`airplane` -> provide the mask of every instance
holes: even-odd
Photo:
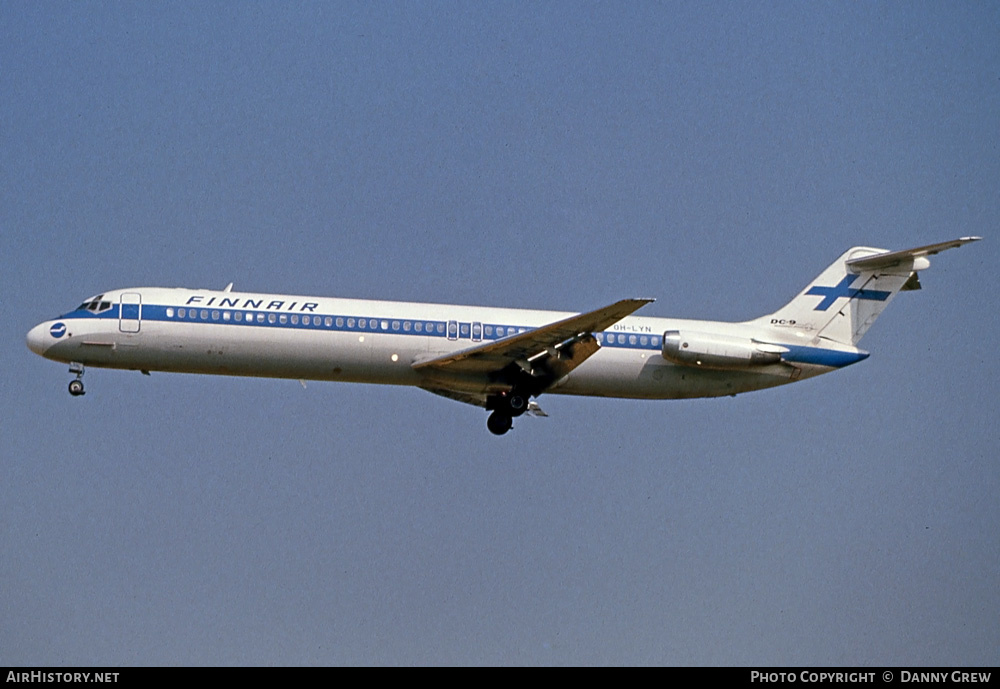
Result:
[[[177,288],[125,288],[91,296],[69,313],[36,325],[27,335],[27,346],[42,357],[70,364],[69,394],[83,396],[85,366],[137,370],[296,379],[407,385],[489,410],[487,428],[495,435],[504,435],[520,415],[547,416],[533,399],[545,393],[641,399],[672,399],[729,396],[804,380],[862,361],[870,355],[855,345],[898,292],[921,288],[917,273],[931,265],[926,257],[982,239],[964,237],[955,240],[901,251],[856,246],[846,251],[790,302],[772,314],[737,323],[633,316],[650,298],[630,298],[584,313],[233,292],[231,282],[223,291]]]

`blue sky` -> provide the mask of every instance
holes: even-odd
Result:
[[[1000,663],[1000,442],[996,422],[998,320],[992,288],[1000,209],[1000,7],[989,3],[6,3],[0,4],[0,226],[2,343],[7,365],[0,384],[0,663],[16,665],[243,664],[542,664],[951,665]],[[901,294],[861,343],[873,356],[844,371],[784,388],[717,400],[646,402],[543,397],[548,419],[520,419],[511,435],[494,439],[476,409],[410,389],[90,370],[86,398],[70,399],[64,367],[35,356],[23,346],[26,330],[104,290],[129,286],[235,287],[250,291],[583,310],[631,296],[656,296],[646,315],[741,320],[775,311],[849,246],[906,247],[980,234],[987,240],[934,258],[921,291]]]

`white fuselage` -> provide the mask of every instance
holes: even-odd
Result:
[[[52,360],[109,368],[420,386],[428,386],[427,375],[413,368],[415,363],[478,346],[566,318],[572,313],[487,307],[343,299],[166,288],[134,288],[107,292],[65,316],[38,324],[27,336],[30,349]],[[820,348],[806,344],[801,333],[779,331],[753,323],[725,323],[628,316],[596,335],[601,349],[546,392],[566,394],[653,399],[721,396],[770,387],[817,375],[865,358],[858,349],[832,343]],[[789,344],[793,351],[778,363],[741,370],[718,370],[675,364],[661,356],[664,332],[674,330],[709,332],[761,342]],[[490,382],[479,376],[458,376],[447,382],[449,388],[474,393],[487,391]]]

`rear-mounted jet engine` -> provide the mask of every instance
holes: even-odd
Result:
[[[716,334],[688,331],[670,330],[663,333],[662,357],[673,363],[688,366],[724,370],[743,369],[779,363],[783,353],[790,351],[784,347],[758,342],[748,339]]]

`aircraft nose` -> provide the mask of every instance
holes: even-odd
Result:
[[[65,328],[64,324],[60,330],[58,323],[45,322],[35,326],[29,331],[26,338],[28,348],[36,354],[43,355],[45,351],[57,336],[57,332],[61,337]]]

